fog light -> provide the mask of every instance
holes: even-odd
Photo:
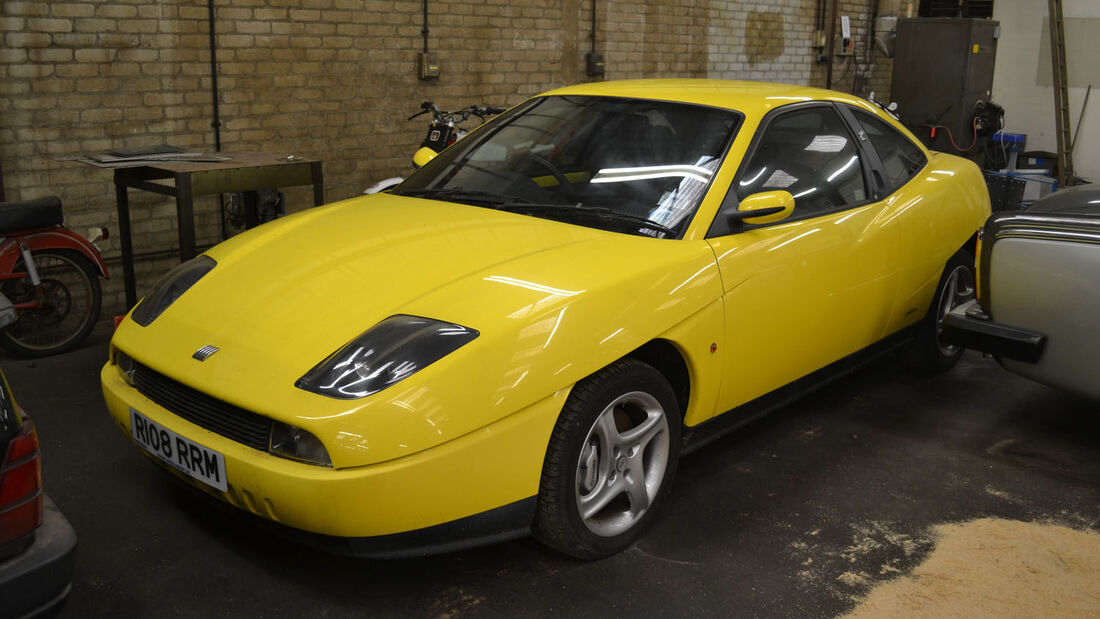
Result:
[[[324,446],[319,439],[307,431],[285,423],[274,421],[271,432],[269,451],[273,455],[292,460],[322,466],[331,466],[331,461]]]
[[[131,357],[119,350],[115,349],[114,359],[120,373],[127,384],[132,387],[136,384],[134,378],[136,365],[134,361]]]

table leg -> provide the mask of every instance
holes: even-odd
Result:
[[[190,173],[175,173],[177,212],[177,221],[179,244],[179,252],[181,263],[196,256],[195,242],[194,211],[191,177]]]
[[[256,227],[259,223],[259,199],[257,191],[246,191],[241,193],[242,206],[244,213],[244,229],[250,229]]]
[[[322,161],[311,162],[311,174],[314,193],[314,206],[319,206],[324,204],[324,184],[322,166]]]
[[[121,244],[125,297],[125,308],[128,312],[136,303],[136,288],[130,218],[128,202],[128,190],[124,180],[120,174],[120,170],[116,170],[114,179],[116,190],[116,205],[119,223],[119,232]]]

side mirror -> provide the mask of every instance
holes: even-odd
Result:
[[[794,197],[787,191],[778,190],[753,194],[741,200],[736,211],[729,212],[726,216],[732,227],[738,222],[756,225],[770,223],[782,220],[792,213],[795,205]]]
[[[428,147],[422,147],[414,154],[413,159],[414,165],[418,168],[424,165],[437,156],[437,152]]]

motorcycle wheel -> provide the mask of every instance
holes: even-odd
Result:
[[[0,347],[13,355],[29,358],[42,357],[68,351],[82,342],[91,331],[99,317],[102,299],[102,293],[96,267],[80,253],[68,250],[43,250],[34,253],[34,260],[40,277],[44,300],[39,308],[18,310],[18,320],[0,332]],[[4,280],[0,283],[0,291],[15,305],[35,301],[39,297],[28,276],[20,279]],[[15,272],[26,271],[21,257],[15,265]]]

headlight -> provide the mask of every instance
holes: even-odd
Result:
[[[134,360],[128,355],[120,350],[115,349],[114,354],[115,363],[125,382],[131,387],[135,386],[135,378],[136,366]]]
[[[318,438],[309,432],[285,423],[274,421],[272,427],[268,452],[272,454],[281,457],[306,463],[323,466],[331,466],[331,460],[325,448]]]
[[[354,399],[368,396],[402,380],[449,354],[477,337],[480,332],[463,326],[431,319],[406,315],[396,315],[384,320],[361,335],[312,369],[295,383],[298,388],[337,399]]]
[[[216,262],[207,256],[203,255],[178,265],[171,270],[154,286],[152,291],[141,301],[132,314],[132,319],[142,326],[147,326],[154,320],[178,298],[201,278],[216,266]]]

